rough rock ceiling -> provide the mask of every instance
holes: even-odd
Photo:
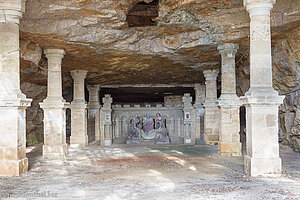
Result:
[[[237,55],[238,59],[248,50],[249,16],[242,4],[242,0],[160,0],[159,5],[158,15],[155,19],[156,26],[130,27],[126,20],[128,14],[140,0],[26,0],[26,12],[21,22],[21,41],[22,57],[21,64],[23,81],[46,85],[46,74],[47,62],[42,52],[43,48],[65,48],[67,53],[63,61],[64,84],[68,86],[72,83],[68,72],[73,69],[84,69],[89,71],[87,82],[91,84],[111,85],[126,84],[189,84],[204,81],[203,69],[214,67],[220,68],[220,56],[217,50],[217,46],[225,42],[237,42],[242,46]],[[283,38],[288,31],[300,26],[300,16],[296,10],[300,10],[300,1],[286,0],[278,0],[272,12],[272,29],[273,41]],[[151,4],[151,0],[145,2]]]

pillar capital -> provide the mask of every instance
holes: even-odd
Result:
[[[88,104],[89,108],[99,107],[99,93],[100,85],[87,85],[87,88],[89,92],[89,102]]]
[[[207,69],[209,70],[204,70],[203,73],[207,81],[208,80],[217,80],[218,74],[219,74],[219,70],[217,69]]]
[[[100,87],[100,85],[87,85],[87,88],[89,92],[94,93],[99,91]]]
[[[70,71],[70,73],[74,81],[77,82],[84,81],[84,79],[85,79],[87,75],[87,71],[85,70],[72,70],[74,71]]]
[[[12,22],[18,24],[19,24],[19,22],[22,17],[22,15],[25,11],[25,4],[26,0],[7,0],[3,2],[0,2],[0,22]]]
[[[217,47],[218,50],[222,56],[223,57],[228,57],[235,58],[235,56],[237,52],[238,48],[239,50],[239,46],[238,44],[230,43],[226,43]]]
[[[46,49],[45,48],[44,53],[46,56],[48,60],[48,62],[60,62],[60,64],[65,54],[66,53],[64,49]]]
[[[250,17],[254,16],[263,15],[270,15],[270,12],[273,7],[273,6],[276,2],[276,0],[244,0],[243,3],[250,15]]]

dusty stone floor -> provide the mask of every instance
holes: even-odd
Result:
[[[251,178],[243,173],[243,162],[242,157],[232,158],[222,158],[217,155],[217,148],[212,146],[186,146],[182,145],[176,146],[169,145],[149,146],[128,146],[122,145],[107,147],[102,147],[95,145],[80,149],[69,148],[69,156],[64,159],[45,159],[41,157],[41,146],[28,148],[28,157],[30,161],[30,171],[20,177],[0,177],[0,199],[59,199],[63,200],[70,199],[111,199],[115,200],[124,199],[198,199],[300,199],[300,155],[286,148],[281,148],[281,156],[283,160],[284,174],[279,178]],[[7,198],[9,195],[14,198]]]

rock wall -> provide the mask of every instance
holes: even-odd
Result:
[[[272,46],[273,52],[272,51],[273,61],[273,86],[280,94],[286,96],[284,103],[280,106],[279,113],[279,138],[282,143],[291,147],[296,151],[300,152],[300,27],[288,33],[286,38],[278,41]],[[237,62],[237,90],[238,96],[244,95],[248,90],[250,86],[249,56],[247,52],[243,58]]]
[[[273,52],[273,80],[274,88],[280,92],[281,94],[286,96],[284,103],[280,108],[279,112],[280,124],[279,134],[283,144],[289,145],[296,151],[300,152],[300,28],[288,33],[286,39],[281,40],[276,43]]]
[[[40,108],[39,103],[40,102],[45,98],[46,98],[47,92],[47,87],[45,86],[41,86],[34,84],[26,82],[21,83],[21,89],[23,93],[25,93],[27,97],[33,99],[31,106],[27,108],[26,117],[26,127],[27,145],[32,145],[37,144],[43,142],[43,133],[44,135],[43,126],[43,110]]]

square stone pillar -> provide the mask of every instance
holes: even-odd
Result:
[[[195,127],[196,120],[195,119],[195,110],[192,104],[192,98],[189,93],[185,93],[183,97],[183,102],[184,120],[184,144],[196,144]]]
[[[26,157],[26,108],[30,106],[31,100],[26,98],[26,96],[20,91],[20,77],[19,32],[19,19],[21,18],[24,11],[25,1],[17,0],[7,0],[0,3],[0,86],[0,136],[1,134],[0,143],[0,176],[17,176],[27,171],[28,169],[28,160]]]
[[[62,49],[45,49],[44,52],[48,60],[48,80],[47,97],[40,106],[44,111],[44,134],[43,157],[65,157],[67,153],[66,134],[66,110],[68,103],[63,99],[62,94],[62,87],[61,66],[62,60],[66,52]]]
[[[203,72],[206,79],[205,85],[206,83],[206,97],[204,105],[205,109],[204,126],[204,139],[205,143],[210,145],[214,145],[218,144],[219,140],[219,112],[217,96],[217,77],[219,73],[219,69],[209,69],[211,70],[207,70],[203,71]]]
[[[113,99],[112,99],[110,94],[106,94],[102,101],[103,101],[103,106],[100,111],[100,145],[103,146],[108,146],[112,145],[112,116],[111,118],[112,110],[112,105]]]
[[[100,86],[98,85],[88,85],[87,88],[89,92],[89,96],[88,111],[88,117],[94,120],[94,129],[95,139],[96,141],[100,141],[100,109],[101,107],[99,101],[99,94]]]
[[[219,154],[222,156],[241,156],[241,147],[239,131],[240,131],[240,123],[239,110],[241,103],[236,93],[236,85],[235,62],[235,56],[239,47],[237,44],[226,43],[226,44],[219,46],[218,49],[222,57],[222,76],[221,95],[219,99],[220,117],[220,127],[219,150]]]
[[[271,46],[270,16],[270,12],[276,0],[244,0],[244,4],[250,15],[250,90],[241,98],[246,108],[246,154],[244,158],[245,171],[251,176],[277,175],[281,174],[281,160],[279,156],[278,129],[278,106],[283,102],[284,96],[279,96],[272,86],[272,69]]]
[[[205,85],[201,85],[200,83],[196,83],[198,84],[194,84],[195,96],[195,103],[194,105],[196,114],[195,118],[196,120],[195,127],[195,131],[196,143],[199,144],[204,144],[204,118],[205,110],[204,106],[205,98]]]
[[[84,147],[88,146],[87,124],[87,105],[85,99],[85,90],[84,83],[87,73],[87,71],[83,70],[74,70],[70,72],[70,73],[73,79],[74,86],[73,99],[70,106],[71,112],[71,129],[70,146],[75,147]]]

